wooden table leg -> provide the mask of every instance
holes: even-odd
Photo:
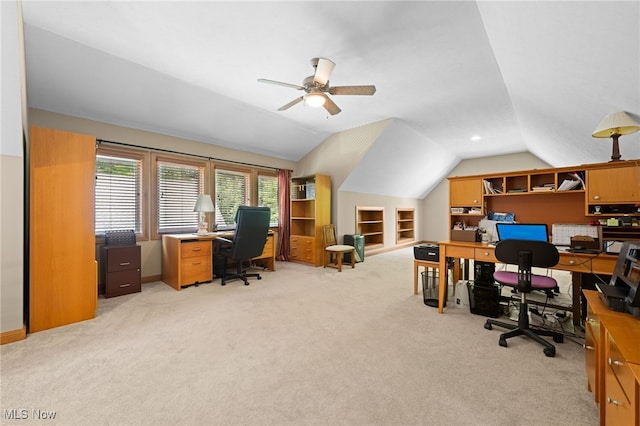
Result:
[[[419,267],[418,263],[414,258],[414,277],[413,290],[413,294],[416,295],[418,294],[418,273]]]
[[[439,288],[438,307],[438,311],[441,315],[443,313],[445,300],[447,295],[447,291],[448,271],[446,258],[445,254],[441,252],[439,262]]]
[[[580,326],[582,322],[581,297],[582,277],[582,273],[578,272],[571,272],[572,282],[572,319],[574,326]]]

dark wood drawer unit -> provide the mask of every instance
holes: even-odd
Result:
[[[104,246],[102,249],[102,254],[101,258],[103,275],[104,289],[104,296],[108,298],[141,291],[141,248],[138,244],[133,246]]]

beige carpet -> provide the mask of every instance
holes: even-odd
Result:
[[[263,279],[246,287],[236,280],[222,287],[218,281],[178,292],[161,282],[143,285],[142,293],[110,299],[100,299],[98,316],[93,320],[30,335],[25,341],[1,346],[1,424],[120,425],[287,425],[597,425],[598,417],[592,394],[586,391],[583,351],[579,339],[558,345],[556,358],[545,358],[539,345],[523,338],[510,339],[508,348],[498,347],[499,330],[484,330],[484,319],[450,303],[443,316],[423,304],[422,296],[412,296],[412,249],[404,249],[367,258],[354,269],[335,270],[278,262],[276,272],[263,272]],[[34,409],[55,413],[55,419],[46,421],[33,419]],[[13,421],[9,410],[26,410],[28,419]]]

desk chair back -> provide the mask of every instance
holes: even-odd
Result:
[[[499,282],[513,287],[517,287],[519,291],[527,293],[534,289],[539,289],[554,288],[557,284],[554,280],[548,277],[532,274],[531,267],[551,268],[559,263],[559,254],[556,247],[548,242],[527,240],[508,239],[499,242],[496,246],[495,253],[496,258],[502,263],[516,265],[518,266],[518,274],[506,271],[499,271],[494,274],[494,278]]]
[[[262,252],[266,243],[270,224],[270,207],[239,206],[236,217],[236,228],[233,240],[233,245],[230,256],[234,259],[249,259],[259,256]]]
[[[236,218],[236,226],[233,241],[226,240],[222,238],[216,239],[221,243],[218,247],[219,254],[225,256],[225,262],[224,271],[221,283],[224,286],[228,280],[241,279],[245,285],[249,285],[247,278],[250,277],[261,279],[260,273],[249,273],[243,267],[243,262],[258,256],[263,252],[268,236],[270,221],[270,208],[264,207],[240,206],[237,211]],[[227,273],[226,259],[233,259],[236,263],[236,273]]]

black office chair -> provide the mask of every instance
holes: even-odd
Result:
[[[498,283],[512,287],[517,288],[521,296],[519,308],[518,325],[503,322],[492,319],[487,320],[484,327],[489,330],[495,325],[512,330],[500,335],[499,346],[507,347],[506,339],[520,335],[528,336],[544,346],[543,353],[549,357],[555,357],[556,347],[540,336],[551,336],[554,342],[563,343],[563,334],[553,331],[529,328],[529,310],[526,295],[533,290],[543,290],[556,288],[557,283],[554,278],[542,275],[536,275],[531,272],[532,267],[551,268],[559,262],[559,254],[555,246],[547,242],[525,240],[507,239],[498,243],[495,249],[495,255],[498,260],[506,264],[518,265],[518,272],[504,271],[498,271],[494,273],[494,278]]]
[[[225,260],[225,264],[224,273],[221,279],[221,283],[224,287],[228,281],[239,279],[243,280],[245,285],[249,285],[248,277],[254,277],[261,279],[260,273],[247,273],[247,268],[243,268],[243,263],[251,259],[260,255],[263,251],[267,239],[270,222],[270,207],[262,207],[240,206],[237,211],[235,220],[236,222],[236,227],[233,240],[222,238],[217,239],[218,243],[217,248],[218,254],[223,255]],[[236,273],[228,274],[226,271],[226,264],[230,258],[237,263]]]

